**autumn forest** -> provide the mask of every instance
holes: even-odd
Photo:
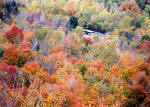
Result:
[[[150,107],[150,0],[0,0],[0,107]]]

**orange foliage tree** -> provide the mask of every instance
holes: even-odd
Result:
[[[4,50],[3,61],[8,64],[13,65],[17,65],[19,61],[19,52],[15,47],[14,45],[13,45],[5,49]]]
[[[15,48],[15,46],[13,45],[9,46],[9,47],[4,49],[4,54],[2,60],[4,62],[11,65],[18,65],[19,67],[23,65],[29,60],[33,59],[35,57],[35,53],[30,49],[31,45],[31,43],[29,42],[22,42],[20,46],[18,47],[20,48]]]
[[[21,65],[24,64],[29,60],[33,59],[35,56],[35,52],[33,52],[30,48],[32,44],[29,42],[22,42],[18,49],[18,51],[20,55],[20,59],[19,66],[23,66]]]
[[[139,7],[136,3],[137,2],[131,1],[130,2],[126,2],[121,5],[120,8],[121,11],[124,11],[128,13],[135,18],[137,18],[138,15],[140,15],[141,17],[142,13]]]

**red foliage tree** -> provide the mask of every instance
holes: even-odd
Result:
[[[18,28],[17,26],[13,26],[10,30],[5,33],[7,34],[5,34],[7,38],[11,43],[16,44],[21,43],[21,41],[22,41],[24,37],[23,32],[23,30]]]
[[[146,53],[150,52],[150,41],[144,40],[140,45],[140,50]]]
[[[145,105],[146,107],[150,107],[150,97],[146,97],[144,100]]]
[[[18,71],[17,73],[17,68],[15,66],[11,66],[5,63],[0,63],[0,85],[1,83],[4,87],[5,85],[5,89],[7,87],[15,87],[16,85],[17,77]]]
[[[135,73],[132,77],[133,85],[135,86],[139,85],[144,86],[142,87],[146,90],[145,91],[149,89],[150,89],[150,81],[148,77],[149,76],[146,76],[145,72],[139,72]]]
[[[92,44],[93,43],[91,38],[87,37],[89,38],[86,37],[81,38],[84,39],[82,40],[86,43],[86,47],[88,44]]]
[[[128,98],[127,102],[128,106],[138,106],[142,104],[143,105],[144,105],[144,103],[146,107],[149,107],[147,106],[146,105],[150,105],[149,104],[150,102],[148,93],[150,89],[150,81],[148,77],[146,76],[145,72],[138,72],[134,74],[132,78],[132,82],[133,84],[128,87],[130,90],[130,96],[128,96]]]

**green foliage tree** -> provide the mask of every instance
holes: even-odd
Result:
[[[140,19],[134,20],[131,21],[131,26],[135,26],[135,29],[134,30],[142,27],[143,22],[144,24],[145,17],[143,15]]]
[[[147,5],[149,0],[135,0],[142,11],[143,10],[144,10],[146,5],[146,3]]]
[[[57,43],[58,43],[62,40],[63,34],[63,33],[58,30],[56,30],[53,34],[53,39],[54,37]]]
[[[121,27],[119,28],[126,28],[130,27],[130,26],[132,19],[131,17],[127,16],[125,16],[120,22],[119,26]]]
[[[82,74],[80,75],[84,75],[87,71],[87,68],[84,64],[80,69],[79,72]]]
[[[146,5],[145,10],[146,14],[147,12],[150,18],[150,5]]]
[[[101,59],[104,64],[109,66],[113,66],[117,61],[118,56],[117,55],[115,51],[114,52],[114,48],[111,47],[103,48],[103,47],[96,50],[94,55],[94,59]]]
[[[81,37],[82,35],[83,37],[84,29],[82,27],[78,26],[77,26],[75,30],[76,34]]]
[[[141,42],[143,42],[145,40],[150,41],[150,36],[146,34],[147,35],[142,36],[142,37],[140,41]]]
[[[71,16],[69,20],[70,24],[73,28],[76,28],[77,27],[79,23],[78,22],[78,18],[74,16]]]
[[[118,14],[114,13],[110,13],[106,11],[103,11],[99,12],[99,13],[95,18],[95,19],[91,21],[91,25],[93,25],[93,26],[98,28],[99,26],[101,30],[102,31],[113,31],[113,30],[117,25],[117,23],[115,22],[118,22],[113,20],[116,18],[118,18]]]
[[[51,30],[50,29],[46,27],[38,26],[37,30],[35,34],[37,39],[40,40],[44,40],[46,36],[47,37],[50,36],[51,32]]]

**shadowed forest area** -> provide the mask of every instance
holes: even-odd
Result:
[[[0,107],[150,107],[150,0],[0,0]]]

